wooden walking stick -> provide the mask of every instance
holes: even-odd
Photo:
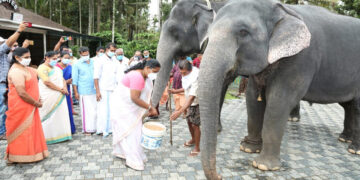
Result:
[[[172,120],[170,118],[172,114],[171,99],[172,93],[169,93],[168,104],[169,102],[169,109],[170,117],[169,115],[170,125],[170,142],[171,146],[173,145],[172,134]],[[171,82],[169,79],[168,87],[169,91],[171,88]]]

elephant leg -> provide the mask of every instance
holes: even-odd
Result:
[[[287,120],[290,113],[292,107],[293,107],[299,102],[301,97],[296,92],[286,91],[286,90],[291,88],[282,87],[279,83],[277,87],[275,84],[273,92],[270,87],[266,95],[266,106],[263,123],[262,134],[262,149],[259,156],[255,158],[253,162],[253,166],[258,168],[262,170],[276,170],[280,169],[281,165],[280,158],[280,149],[282,138],[284,134]]]
[[[260,152],[262,146],[262,142],[261,133],[263,125],[263,120],[265,109],[265,98],[263,98],[263,101],[257,101],[257,98],[259,94],[254,81],[253,78],[250,78],[246,93],[246,102],[248,118],[247,128],[248,130],[248,134],[243,140],[241,143],[240,150],[241,150],[248,153],[256,153]]]
[[[350,120],[351,135],[351,139],[350,140],[352,141],[348,148],[348,150],[350,153],[360,155],[360,98],[357,98],[351,102],[352,117]]]
[[[354,118],[352,112],[351,106],[351,102],[347,102],[343,103],[339,103],[344,109],[345,114],[344,123],[344,128],[343,132],[339,135],[339,141],[344,142],[351,142],[352,131],[351,126],[351,119]]]
[[[298,122],[300,119],[300,101],[292,110],[290,114],[290,116],[288,120],[294,122]]]

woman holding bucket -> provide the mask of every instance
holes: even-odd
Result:
[[[144,163],[147,159],[144,153],[141,145],[142,125],[142,117],[148,109],[150,117],[158,114],[155,108],[151,106],[150,99],[153,87],[152,80],[149,76],[151,77],[153,73],[157,73],[160,69],[160,63],[156,60],[152,59],[152,60],[140,62],[126,71],[123,78],[115,90],[111,99],[111,119],[113,127],[113,155],[120,158],[126,159],[126,165],[136,170],[144,170]]]

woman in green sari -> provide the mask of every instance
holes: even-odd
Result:
[[[39,109],[41,119],[44,133],[47,144],[51,144],[60,142],[72,139],[71,132],[70,122],[68,113],[68,109],[66,100],[66,96],[68,93],[62,70],[56,66],[59,59],[58,54],[52,51],[45,54],[46,59],[44,63],[38,67],[39,84],[40,98],[43,104],[42,108]]]

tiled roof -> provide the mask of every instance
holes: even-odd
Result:
[[[59,24],[49,19],[39,15],[24,8],[20,7],[19,6],[19,11],[16,13],[19,13],[23,15],[23,20],[27,22],[30,22],[34,24],[49,27],[54,28],[61,29],[67,32],[78,33],[78,32],[66,27]],[[11,20],[11,13],[12,11],[5,8],[4,6],[0,5],[0,18],[3,19]]]

